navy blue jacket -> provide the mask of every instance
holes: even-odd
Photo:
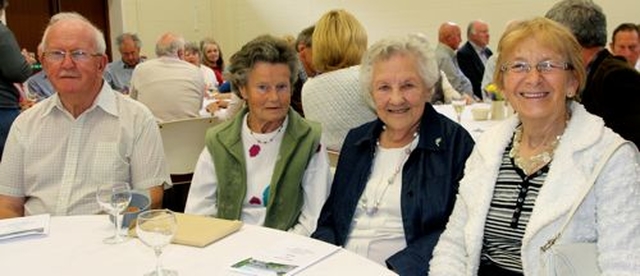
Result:
[[[475,96],[481,99],[483,98],[482,93],[482,89],[481,84],[484,73],[485,67],[481,59],[473,46],[468,41],[456,52],[456,57],[459,66],[464,75],[471,81],[473,90]],[[486,48],[490,57],[492,54],[491,50],[488,48]]]
[[[388,267],[401,275],[426,275],[433,249],[445,227],[453,208],[459,182],[463,175],[465,162],[475,144],[468,132],[461,126],[435,111],[430,104],[426,104],[424,113],[420,123],[420,133],[418,145],[406,162],[402,171],[401,210],[407,247],[391,256],[386,261]],[[378,119],[351,130],[348,134],[342,147],[330,195],[324,206],[319,219],[317,230],[312,234],[314,238],[340,246],[344,245],[350,232],[350,226],[360,198],[364,190],[369,177],[377,140],[382,130],[383,123]]]

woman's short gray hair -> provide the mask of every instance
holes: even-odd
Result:
[[[298,66],[297,53],[285,40],[269,35],[262,35],[245,44],[242,48],[231,57],[228,69],[228,73],[225,78],[230,81],[233,92],[242,99],[239,89],[247,85],[249,74],[254,67],[256,63],[263,62],[274,64],[284,64],[288,66],[290,70],[290,85],[293,85],[297,79]]]
[[[404,37],[383,39],[372,45],[366,52],[363,58],[360,69],[360,78],[361,90],[365,97],[373,107],[373,100],[371,96],[372,91],[373,67],[377,62],[387,60],[394,56],[401,54],[408,54],[412,55],[417,63],[420,76],[429,94],[426,98],[430,98],[434,87],[440,75],[434,52],[425,36],[421,34],[411,34]]]

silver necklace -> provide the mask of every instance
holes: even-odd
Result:
[[[258,155],[260,153],[261,149],[261,148],[260,144],[265,145],[274,141],[277,135],[282,131],[284,123],[280,125],[275,134],[272,135],[269,139],[265,140],[258,139],[255,135],[253,131],[249,128],[250,135],[257,143],[258,144],[254,143],[249,149],[249,153],[250,157],[254,157]]]
[[[275,134],[273,134],[273,136],[266,140],[262,140],[256,137],[253,131],[249,128],[250,135],[260,144],[267,144],[271,142],[273,142],[276,137],[281,131],[283,129],[283,125],[285,124],[281,124],[277,130]]]
[[[379,211],[379,207],[389,187],[395,182],[396,178],[402,169],[404,164],[408,159],[414,148],[414,144],[418,137],[418,133],[417,132],[413,134],[414,139],[403,150],[404,155],[400,159],[395,168],[391,176],[388,177],[382,191],[380,195],[376,196],[377,189],[374,190],[374,198],[373,202],[369,202],[366,192],[363,195],[361,202],[361,206],[365,211],[368,216],[373,216]],[[380,181],[376,188],[383,185],[384,177],[381,177]],[[379,148],[379,141],[378,141],[377,144]]]

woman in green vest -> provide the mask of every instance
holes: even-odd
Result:
[[[315,229],[318,216],[330,190],[331,176],[328,155],[325,148],[320,143],[321,129],[318,123],[307,121],[290,108],[291,88],[297,77],[297,54],[285,41],[269,36],[260,36],[245,45],[231,57],[228,79],[232,84],[234,92],[248,104],[230,120],[208,130],[206,137],[206,147],[201,154],[197,163],[184,212],[240,220],[247,223],[289,231],[309,236]]]

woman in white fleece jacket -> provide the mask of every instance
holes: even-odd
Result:
[[[539,275],[541,271],[541,246],[555,234],[567,218],[569,211],[587,185],[590,173],[612,143],[620,143],[622,138],[605,126],[603,120],[587,112],[582,105],[574,101],[578,98],[585,79],[585,72],[578,43],[566,29],[554,22],[543,18],[536,18],[516,24],[506,31],[500,41],[495,82],[517,113],[486,133],[481,137],[466,164],[465,176],[461,182],[456,204],[445,231],[441,236],[430,264],[430,275]],[[570,223],[558,243],[585,242],[597,242],[598,263],[603,275],[638,275],[640,271],[640,177],[640,155],[636,147],[630,143],[618,149],[604,167],[594,186]]]

